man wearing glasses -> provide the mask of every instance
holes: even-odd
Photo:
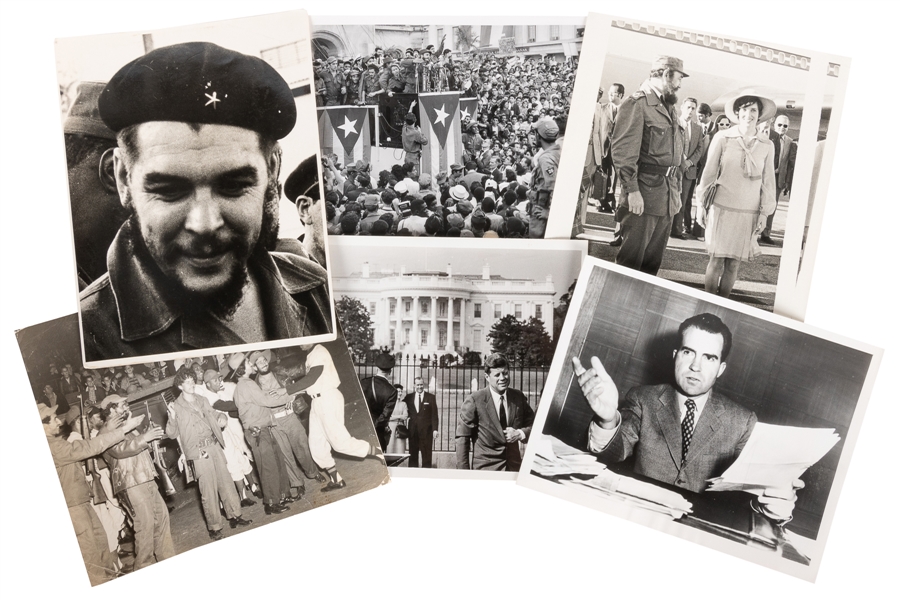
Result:
[[[787,133],[790,124],[788,116],[779,115],[775,120],[773,129],[770,133],[770,138],[775,146],[776,203],[783,193],[790,194],[797,149],[797,144]],[[759,238],[760,243],[770,245],[776,245],[770,236],[775,212],[768,216],[766,226]]]

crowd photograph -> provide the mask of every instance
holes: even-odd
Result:
[[[683,30],[600,19],[598,14],[595,22],[607,40],[605,55],[590,57],[603,70],[592,73],[590,94],[585,93],[577,114],[577,126],[591,129],[584,147],[567,146],[580,173],[577,189],[573,177],[564,197],[576,198],[567,227],[573,236],[591,241],[590,255],[769,311],[776,310],[781,266],[796,268],[805,231],[797,226],[788,231],[788,210],[807,212],[806,187],[800,202],[791,202],[795,180],[810,180],[809,170],[795,177],[798,152],[805,151],[798,141],[804,117],[819,123],[818,140],[826,138],[834,96],[825,97],[822,114],[807,115],[810,59],[773,50],[767,47],[714,38],[706,45],[702,35]],[[812,153],[815,141],[805,149]]]
[[[410,468],[424,475],[442,471],[442,476],[508,476],[517,472],[558,334],[567,313],[571,291],[587,249],[584,241],[545,240],[537,250],[524,241],[473,241],[445,240],[436,245],[396,239],[374,248],[360,239],[334,238],[331,249],[337,315],[355,363],[380,443],[395,474],[408,474]],[[467,471],[463,474],[443,475],[450,471]]]
[[[18,331],[17,335],[43,426],[91,585],[103,583],[204,544],[375,488],[388,480],[387,468],[345,342],[340,338],[334,342],[88,369],[81,362],[77,319],[74,315]]]
[[[313,41],[316,99],[320,113],[332,116],[319,119],[329,235],[544,238],[567,124],[583,29],[581,22],[557,25],[332,25],[313,21]]]
[[[316,138],[305,133],[315,129],[308,19],[302,10],[205,26],[58,40],[56,49],[74,241],[80,295],[79,314],[84,332],[84,359],[92,366],[105,366],[149,356],[171,358],[201,349],[335,339],[323,237],[313,234],[323,229],[322,214],[311,205],[320,196]],[[290,201],[282,195],[285,187],[295,193]]]

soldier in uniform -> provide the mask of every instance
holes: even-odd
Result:
[[[325,88],[325,106],[336,106],[344,103],[344,97],[347,90],[345,77],[339,70],[338,62],[336,57],[332,56],[327,59],[327,64],[326,69],[322,72],[321,77],[324,82]]]
[[[413,163],[418,169],[421,159],[422,147],[428,143],[427,139],[421,131],[419,127],[415,125],[416,121],[416,116],[412,113],[407,113],[402,131],[402,140],[403,148],[405,152],[404,159],[404,164]]]
[[[374,58],[370,58],[367,64],[365,72],[360,80],[358,96],[362,104],[377,104],[377,94],[381,89],[378,77],[378,68],[374,62]]]
[[[387,353],[382,353],[374,360],[377,371],[374,376],[364,378],[360,382],[374,425],[382,450],[385,451],[390,438],[389,421],[399,394],[391,381],[392,370],[396,364],[393,356]]]
[[[114,173],[121,203],[130,212],[107,253],[108,272],[83,291],[80,299],[85,358],[92,361],[293,338],[329,333],[333,324],[326,271],[312,260],[294,253],[272,251],[278,236],[279,175],[282,157],[278,141],[288,135],[296,123],[296,105],[289,85],[267,62],[206,42],[192,42],[162,47],[141,56],[119,70],[101,92],[98,103],[101,120],[118,135],[118,147],[114,151]]]
[[[561,151],[561,147],[557,142],[560,132],[559,126],[553,119],[547,118],[539,121],[535,129],[536,133],[536,142],[541,148],[534,158],[534,167],[532,175],[532,183],[536,196],[531,206],[531,213],[529,233],[530,238],[543,238],[545,232],[552,194],[558,172],[558,168]]]
[[[677,101],[675,93],[681,86],[682,77],[686,77],[681,59],[668,56],[659,56],[654,60],[649,79],[645,80],[637,91],[620,105],[611,141],[611,149],[613,164],[621,182],[624,198],[619,200],[619,205],[627,205],[628,211],[622,219],[622,243],[615,263],[654,275],[658,272],[669,236],[674,215],[681,209],[681,176],[679,172],[684,146],[683,135],[674,106]]]

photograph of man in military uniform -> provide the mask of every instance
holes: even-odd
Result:
[[[292,185],[314,200],[319,197],[318,144],[305,132],[315,127],[308,19],[299,12],[175,30],[58,40],[57,57],[64,126],[85,359],[92,367],[150,355],[170,358],[204,349],[286,340],[322,341],[335,338],[325,251],[303,243],[308,231],[324,230],[324,214],[316,212],[323,226],[314,227],[301,199],[281,197],[286,178],[305,162],[313,166],[303,170],[308,181]],[[324,246],[322,236],[311,236]]]

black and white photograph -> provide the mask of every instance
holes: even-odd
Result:
[[[370,490],[389,481],[389,476],[344,339],[331,342],[90,369],[80,359],[77,316],[72,315],[18,331],[17,335],[46,439],[91,585],[98,585],[198,547]],[[51,468],[43,460],[28,461],[28,468]]]
[[[567,219],[551,222],[551,234],[590,240],[590,255],[778,314],[802,319],[806,306],[797,300],[797,271],[801,254],[814,255],[814,246],[806,243],[808,224],[804,227],[810,183],[816,146],[836,138],[830,124],[839,119],[844,87],[837,75],[847,76],[849,60],[838,64],[820,54],[693,30],[602,15],[590,15],[586,31],[590,41],[583,60],[598,68],[584,70],[583,85],[577,89],[570,120],[574,131],[591,135],[571,138],[567,148],[572,162],[563,167],[559,197],[566,199]]]
[[[379,19],[353,20],[314,18],[312,42],[329,235],[342,235],[543,238],[550,211],[584,30],[584,18],[531,19],[511,16],[491,19],[432,21],[407,17],[421,24],[389,24]]]
[[[584,241],[543,241],[538,250],[526,241],[477,241],[445,240],[437,244],[395,239],[375,248],[358,238],[335,237],[330,240],[337,315],[348,344],[389,467],[397,475],[498,478],[512,479],[519,468],[550,363],[586,248]]]
[[[315,108],[308,17],[303,10],[174,29],[57,39],[56,52],[65,145],[85,363],[93,367],[112,366],[137,359],[168,360],[203,351],[221,352],[225,348],[257,349],[287,343],[327,341],[335,339],[327,261],[314,116]]]
[[[834,510],[883,351],[728,301],[723,301],[589,257],[585,262],[556,353],[518,482],[814,582]]]

